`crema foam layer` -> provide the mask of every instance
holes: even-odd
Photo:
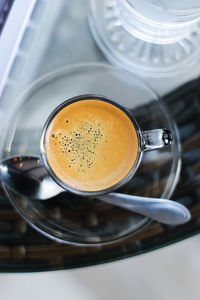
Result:
[[[93,99],[88,99],[75,102],[68,105],[58,112],[49,125],[45,137],[45,148],[48,164],[58,179],[68,186],[81,191],[97,191],[106,189],[113,186],[122,180],[131,170],[136,160],[138,151],[138,139],[136,130],[133,124],[127,115],[116,106],[104,101]]]

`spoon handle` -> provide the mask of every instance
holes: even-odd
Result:
[[[96,197],[108,203],[124,208],[137,213],[141,214],[158,222],[170,225],[177,225],[186,223],[190,218],[190,212],[186,207],[181,204],[171,200],[155,198],[142,197],[122,194],[120,193],[109,193],[111,194],[101,195]]]

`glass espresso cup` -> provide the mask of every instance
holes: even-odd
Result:
[[[84,196],[105,194],[117,189],[126,183],[133,177],[141,162],[144,151],[147,151],[159,149],[171,143],[172,139],[170,131],[166,129],[159,129],[144,131],[141,130],[133,116],[127,109],[116,102],[103,96],[88,94],[72,98],[64,102],[54,109],[48,118],[43,129],[40,147],[42,159],[45,167],[51,176],[60,186],[69,191]]]

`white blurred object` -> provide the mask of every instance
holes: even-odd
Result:
[[[47,46],[47,42],[54,26],[63,4],[63,0],[54,1],[48,0],[15,0],[11,8],[0,36],[0,88],[1,106],[7,105],[8,100],[11,104],[16,95],[22,90],[32,81],[34,77],[42,56]],[[38,36],[41,36],[39,45],[34,45],[35,41]]]

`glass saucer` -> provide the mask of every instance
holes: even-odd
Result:
[[[40,155],[40,137],[45,121],[54,108],[67,99],[82,94],[99,94],[114,99],[129,109],[134,115],[142,130],[158,128],[168,128],[173,133],[173,143],[169,146],[160,150],[145,153],[142,163],[133,179],[121,188],[119,192],[144,196],[169,198],[174,190],[179,177],[180,167],[180,149],[178,136],[176,128],[161,100],[157,96],[144,82],[135,78],[131,73],[109,65],[87,64],[69,66],[55,71],[40,78],[21,94],[12,108],[3,129],[0,156],[1,160],[12,156],[33,155]],[[25,220],[38,231],[48,237],[59,242],[80,245],[99,245],[112,243],[125,238],[133,234],[148,223],[149,219],[145,217],[114,206],[95,199],[77,196],[70,193],[63,193],[46,201],[31,200],[18,194],[4,186],[8,196],[11,202]]]

